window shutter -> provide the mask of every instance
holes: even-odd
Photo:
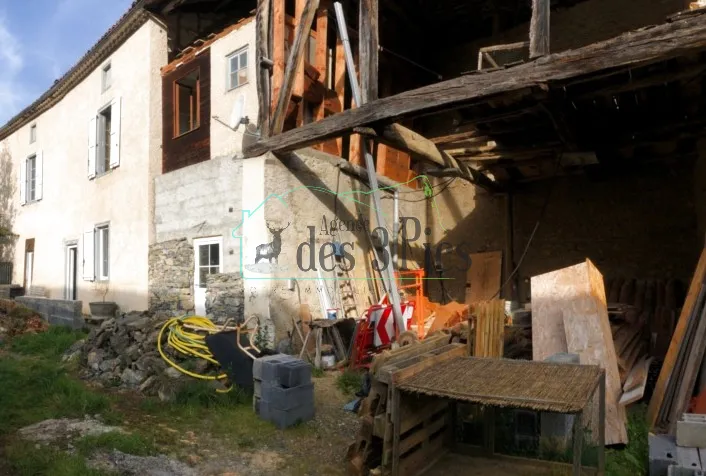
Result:
[[[95,266],[94,262],[95,258],[94,251],[94,230],[92,227],[83,233],[83,279],[86,281],[95,281]]]
[[[97,143],[97,117],[93,117],[89,120],[88,133],[88,178],[91,179],[95,177],[96,173],[96,165]]]
[[[40,201],[43,197],[43,151],[39,150],[36,155],[36,160],[35,164],[36,168],[35,177],[35,199]]]
[[[121,97],[116,97],[111,104],[111,130],[110,145],[111,149],[110,154],[110,168],[117,168],[120,164],[120,146],[121,124]]]
[[[20,195],[20,201],[21,205],[27,204],[26,203],[26,159],[22,159],[20,163],[19,185]]]

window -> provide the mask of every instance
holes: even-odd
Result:
[[[120,160],[121,98],[117,97],[95,115],[89,119],[88,140],[88,178],[91,179],[119,166]]]
[[[26,189],[26,202],[32,202],[36,200],[36,170],[37,172],[36,163],[36,154],[27,158],[25,165],[26,169],[26,181],[25,185]]]
[[[95,275],[99,281],[107,281],[109,277],[109,228],[108,224],[103,226],[96,227],[94,235],[95,241]]]
[[[96,169],[96,174],[99,175],[104,173],[110,170],[111,146],[112,117],[110,105],[98,114],[98,134],[97,138],[98,142]]]
[[[174,84],[174,136],[176,137],[187,133],[198,128],[200,124],[200,82],[199,69],[193,71],[181,79],[177,80]]]
[[[30,144],[36,142],[36,138],[37,128],[36,124],[34,124],[30,126],[30,136],[29,140]]]
[[[112,68],[110,62],[102,68],[102,92],[104,92],[111,87],[112,83]]]
[[[206,287],[207,277],[210,274],[216,274],[220,273],[220,243],[206,243],[198,246],[198,259],[197,263],[198,269],[198,280],[199,286],[204,288]]]
[[[228,66],[228,91],[247,83],[248,79],[247,75],[248,57],[247,47],[245,47],[228,56],[227,58]]]

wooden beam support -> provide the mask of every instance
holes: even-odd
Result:
[[[272,0],[258,0],[256,19],[256,48],[257,60],[256,69],[258,100],[258,126],[261,137],[269,137],[270,133],[270,116],[271,94],[270,69],[265,63],[265,59],[271,62],[270,51],[270,20]]]
[[[550,0],[532,0],[532,14],[530,26],[530,58],[533,59],[542,56],[548,55],[550,51]]]
[[[379,0],[360,0],[359,5],[359,70],[361,81],[361,90],[363,103],[367,103],[378,99],[379,75],[378,76],[379,62]]]
[[[271,111],[274,112],[276,104],[275,103],[280,94],[283,81],[286,62],[286,34],[285,11],[285,0],[272,0],[271,32],[272,38],[272,53],[273,69],[271,79]],[[270,131],[273,129],[270,125]]]
[[[297,27],[294,40],[285,69],[284,76],[277,103],[273,116],[272,133],[274,135],[281,133],[283,128],[285,117],[285,113],[291,97],[297,70],[303,58],[306,42],[310,34],[313,21],[319,4],[319,0],[307,0]]]
[[[701,14],[679,21],[623,34],[613,39],[542,58],[530,63],[488,74],[464,76],[378,100],[274,137],[257,141],[246,150],[246,156],[258,156],[270,150],[284,151],[297,149],[349,133],[356,127],[393,122],[488,101],[490,97],[504,94],[515,93],[524,89],[545,87],[551,82],[561,88],[561,81],[615,68],[666,60],[673,57],[706,50],[706,22]]]

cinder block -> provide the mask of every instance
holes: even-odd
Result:
[[[253,364],[253,375],[254,379],[264,381],[276,381],[278,378],[278,366],[284,363],[299,360],[294,357],[286,354],[277,354],[275,355],[267,356],[256,359]]]
[[[677,446],[677,466],[693,470],[701,470],[702,468],[698,449],[689,447],[690,448],[685,447]]]
[[[295,359],[284,363],[278,367],[278,382],[282,387],[289,388],[310,384],[312,375],[312,368],[310,364],[299,359]]]
[[[684,414],[681,420],[677,422],[676,439],[678,445],[683,447],[700,448],[706,447],[706,415],[692,414]]]
[[[676,441],[672,436],[666,435],[655,435],[651,434],[648,436],[649,446],[649,476],[667,476],[669,466],[677,464],[677,450]]]
[[[265,401],[273,408],[281,410],[288,410],[306,405],[309,406],[314,406],[314,387],[313,383],[294,387],[287,388],[277,385],[271,383],[263,382],[261,390],[261,400]]]
[[[699,469],[687,468],[676,465],[672,465],[668,467],[667,476],[705,476],[705,472]]]
[[[265,401],[261,399],[258,403],[258,407],[260,417],[273,423],[278,429],[284,429],[313,419],[315,415],[315,410],[313,405],[305,405],[287,410],[281,410],[274,408]]]

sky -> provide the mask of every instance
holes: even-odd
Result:
[[[132,0],[0,0],[0,125],[4,124],[16,114],[39,97],[58,79],[73,66],[130,7]]]

